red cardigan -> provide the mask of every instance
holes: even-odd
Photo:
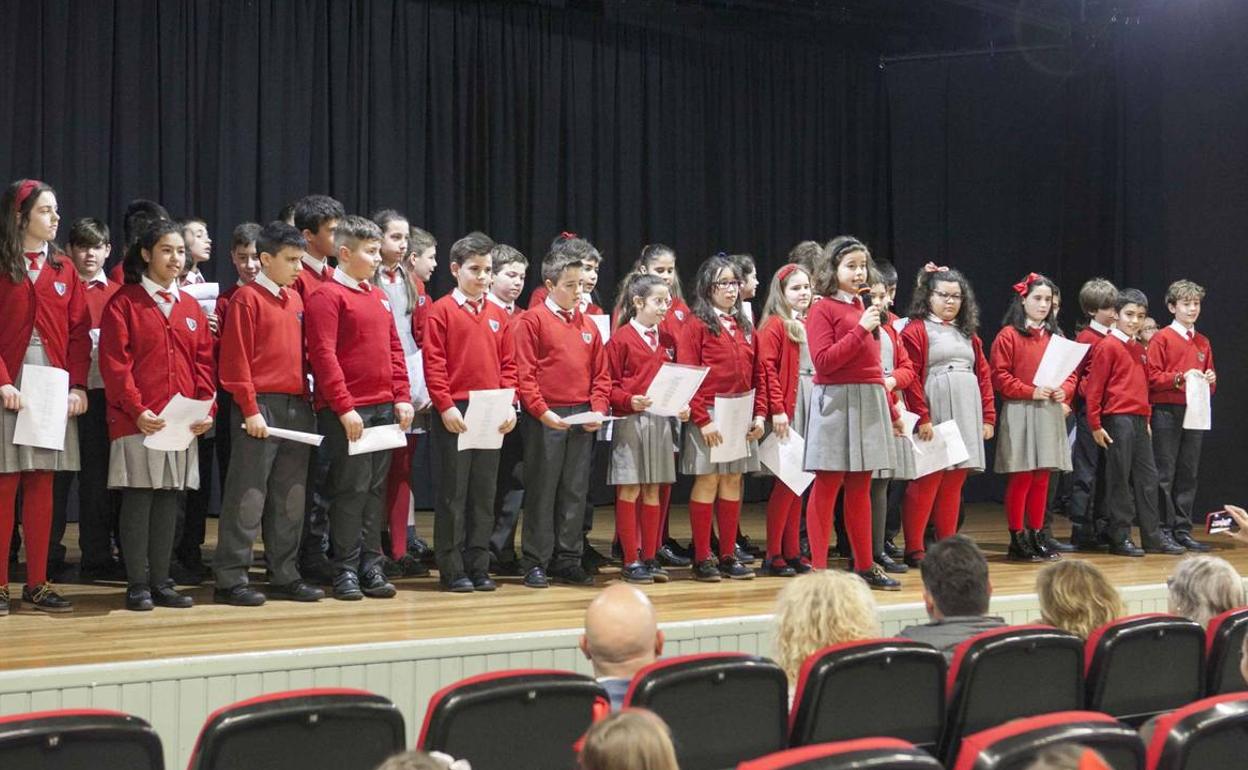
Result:
[[[1032,400],[1036,387],[1032,382],[1051,336],[1047,331],[1034,331],[1030,336],[1024,336],[1013,325],[1002,328],[991,346],[990,355],[991,376],[994,388],[1006,400]],[[1073,372],[1061,386],[1065,394],[1067,404],[1072,405],[1077,381],[1077,374]]]
[[[788,336],[783,319],[778,316],[770,316],[758,331],[758,352],[760,376],[760,386],[766,393],[768,415],[772,416],[784,414],[792,421],[795,412],[800,361],[800,344],[791,340]]]
[[[159,414],[175,393],[197,400],[215,398],[214,341],[206,317],[196,300],[181,291],[168,320],[141,284],[126,284],[120,288],[105,308],[101,326],[99,357],[101,375],[105,384],[109,433],[111,439],[139,433],[137,418],[145,409]]]
[[[919,417],[919,424],[929,423],[931,419],[930,412],[924,394],[929,343],[924,319],[915,319],[906,325],[899,336],[914,367],[917,376],[906,392],[907,403],[913,406],[913,410]],[[980,390],[984,424],[995,425],[996,415],[990,369],[983,351],[981,338],[973,334],[971,340],[974,353],[974,367]]]
[[[658,348],[651,350],[648,343],[631,324],[625,324],[614,331],[605,348],[611,380],[610,400],[613,413],[620,416],[635,414],[630,401],[634,395],[644,395],[663,363],[674,362],[675,343],[660,327],[658,331]]]
[[[91,321],[83,286],[71,262],[63,255],[58,258],[59,269],[46,260],[36,282],[32,284],[26,277],[15,283],[8,274],[0,275],[0,375],[0,385],[11,385],[15,383],[34,329],[37,327],[50,364],[68,371],[70,386],[86,389],[91,359],[92,342],[90,337]]]
[[[754,416],[767,416],[766,377],[758,371],[753,330],[738,328],[734,336],[722,329],[719,335],[714,335],[700,318],[694,317],[684,327],[682,339],[677,348],[677,361],[682,364],[709,367],[709,371],[690,404],[691,420],[700,428],[712,422],[708,411],[717,395],[735,395],[755,389]]]
[[[886,324],[882,324],[880,328],[890,338],[894,351],[894,369],[892,375],[896,384],[892,393],[903,398],[909,411],[918,413],[908,405],[913,398],[912,384],[918,379],[919,374],[899,337],[898,333],[892,326],[891,321]],[[921,400],[926,409],[925,399]]]

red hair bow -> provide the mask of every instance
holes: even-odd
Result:
[[[42,184],[39,180],[31,179],[24,179],[21,183],[17,191],[14,201],[14,212],[20,212],[22,205],[33,192]]]
[[[560,237],[566,240],[574,239],[580,237],[574,232],[568,231],[564,231],[560,233]]]
[[[1016,293],[1024,298],[1028,293],[1030,286],[1036,281],[1044,277],[1039,274],[1031,272],[1020,282],[1015,284],[1013,288]]]
[[[925,264],[923,269],[926,273],[943,272],[950,270],[948,266],[937,266],[934,262],[929,262]]]

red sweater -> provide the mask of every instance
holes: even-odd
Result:
[[[315,405],[317,409],[329,407],[339,416],[359,407],[410,401],[409,384],[404,355],[384,292],[373,287],[367,292],[331,280],[325,283],[306,300],[306,334],[307,356],[315,381]]]
[[[120,288],[105,308],[102,322],[99,358],[101,375],[105,385],[109,434],[111,439],[139,433],[136,420],[145,409],[158,415],[176,393],[195,400],[215,398],[215,379],[212,336],[206,318],[197,301],[181,292],[167,319],[141,284],[126,284]]]
[[[531,294],[527,309],[533,309],[542,305],[549,294],[548,289],[543,285],[535,288]],[[599,315],[606,314],[604,310],[593,302],[589,302],[583,312],[587,315]]]
[[[685,324],[693,317],[690,307],[681,299],[673,295],[669,311],[659,325],[660,331],[673,340],[678,348],[683,338],[683,331]]]
[[[770,316],[758,331],[758,351],[760,375],[760,385],[766,392],[768,415],[784,414],[791,420],[795,412],[800,359],[800,344],[789,339],[782,319],[778,316]]]
[[[1135,341],[1124,342],[1111,333],[1091,353],[1091,361],[1087,369],[1085,394],[1089,427],[1094,431],[1102,428],[1102,416],[1118,414],[1151,416],[1146,366],[1147,354],[1141,345]]]
[[[427,293],[425,283],[416,277],[413,281],[416,288],[416,305],[411,314],[412,331],[414,340],[419,348],[423,348],[423,337],[425,324],[432,301]]]
[[[291,286],[300,296],[306,306],[311,295],[328,283],[333,282],[334,267],[326,259],[324,268],[319,274],[305,263]]]
[[[487,390],[517,387],[517,372],[512,338],[507,329],[509,321],[505,311],[487,300],[483,304],[481,314],[475,314],[465,306],[459,306],[452,292],[433,303],[426,320],[423,349],[423,359],[427,386],[434,408],[441,413],[453,407],[456,401],[467,401],[470,390]]]
[[[815,372],[815,384],[840,384],[863,383],[884,385],[879,340],[858,324],[863,312],[862,304],[845,302],[835,298],[826,298],[813,305],[807,320],[807,337]]]
[[[700,318],[692,317],[683,330],[683,336],[677,347],[677,361],[682,364],[709,367],[709,371],[690,404],[691,418],[697,427],[703,427],[712,421],[708,411],[714,404],[716,395],[736,395],[755,389],[754,416],[767,416],[766,376],[755,370],[757,365],[753,330],[738,328],[734,336],[721,327],[719,335],[714,335]]]
[[[108,301],[117,292],[121,284],[110,280],[104,284],[91,284],[83,282],[85,297],[90,319],[90,328],[99,329],[101,322],[104,308]]]
[[[1186,404],[1186,390],[1185,373],[1192,369],[1206,372],[1214,369],[1213,355],[1209,341],[1203,334],[1196,332],[1191,340],[1175,331],[1171,325],[1156,332],[1147,349],[1148,376],[1150,389],[1150,401],[1154,404]],[[1211,385],[1211,393],[1216,389],[1216,385]]]
[[[889,324],[881,326],[883,333],[888,335],[894,350],[894,369],[891,375],[894,379],[896,384],[892,393],[896,396],[905,399],[908,393],[913,393],[912,385],[917,381],[919,374],[900,340],[898,332],[891,325],[891,319]],[[914,408],[908,410],[914,412]],[[896,320],[894,316],[892,320]]]
[[[1050,334],[1044,330],[1031,330],[1031,336],[1024,336],[1013,325],[1002,328],[992,344],[990,355],[991,377],[994,388],[1006,400],[1032,400],[1036,387],[1032,382],[1050,339]],[[1068,404],[1073,400],[1076,384],[1076,374],[1072,373],[1061,386]]]
[[[595,323],[576,311],[570,324],[543,305],[515,317],[508,328],[512,336],[517,373],[517,388],[523,407],[533,416],[539,418],[551,407],[562,407],[588,403],[591,410],[606,415],[609,409],[611,382],[602,341]]]
[[[924,392],[927,371],[928,339],[925,322],[921,319],[916,319],[907,324],[900,334],[900,339],[916,373],[915,382],[907,389],[906,397],[907,402],[919,417],[919,424],[931,422],[931,418]],[[996,414],[990,369],[982,347],[982,342],[977,335],[971,335],[971,341],[974,353],[974,367],[980,391],[983,419],[986,424],[995,425]]]
[[[1082,402],[1085,398],[1086,373],[1095,349],[1099,343],[1105,339],[1106,335],[1094,329],[1089,325],[1078,332],[1074,340],[1079,343],[1092,345],[1088,352],[1075,370],[1077,398]]]
[[[675,342],[659,328],[658,333],[658,348],[652,351],[647,341],[631,324],[625,324],[614,331],[605,348],[611,379],[611,389],[610,400],[613,413],[619,416],[635,414],[630,401],[634,395],[645,395],[653,379],[664,362],[674,362]]]
[[[91,359],[92,342],[90,337],[91,321],[83,286],[71,262],[63,255],[58,258],[59,269],[46,259],[34,285],[24,274],[20,282],[14,282],[8,274],[0,275],[0,376],[0,385],[11,385],[15,383],[33,332],[37,328],[50,364],[55,367],[68,370],[70,387],[86,388]]]
[[[231,393],[246,418],[259,413],[256,398],[257,393],[306,395],[305,359],[303,329],[303,303],[298,294],[290,289],[283,289],[281,299],[262,286],[251,284],[236,292],[227,309],[229,322],[223,328],[220,344],[219,373],[222,388]]]

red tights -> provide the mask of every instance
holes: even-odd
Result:
[[[391,462],[386,482],[385,505],[389,524],[391,559],[398,561],[407,551],[407,526],[410,509],[411,487],[411,467],[416,441],[416,435],[408,435],[406,446],[392,450]]]
[[[802,506],[802,497],[793,493],[789,487],[777,479],[774,484],[766,512],[766,557],[769,561],[779,555],[787,559],[797,559],[800,555],[799,529]]]
[[[1046,469],[1009,474],[1005,495],[1005,506],[1009,532],[1020,532],[1024,527],[1024,516],[1027,529],[1038,530],[1043,527],[1048,494],[1050,471]]]
[[[49,471],[24,471],[26,472],[0,474],[0,586],[8,586],[9,555],[15,518],[15,505],[19,482],[23,493],[22,523],[27,553],[27,586],[39,586],[47,581],[47,565],[52,519],[52,499],[53,473]]]
[[[845,530],[850,542],[855,571],[868,571],[874,562],[872,546],[872,512],[870,496],[871,471],[817,471],[810,504],[807,510],[807,531],[810,544],[812,566],[817,569],[827,569],[828,548],[832,527],[832,513],[839,490],[844,486],[843,514]]]
[[[934,520],[938,540],[955,535],[963,485],[968,474],[967,469],[947,469],[908,482],[903,504],[903,524],[906,554],[921,553],[925,550],[924,535],[930,518]]]

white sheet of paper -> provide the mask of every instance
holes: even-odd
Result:
[[[1087,354],[1091,346],[1088,344],[1075,342],[1062,336],[1050,335],[1050,339],[1034,377],[1032,383],[1038,387],[1059,388],[1074,371]]]
[[[669,363],[664,363],[654,377],[645,394],[653,403],[646,411],[661,416],[676,417],[686,408],[709,372],[709,368]]]
[[[191,431],[191,426],[207,418],[213,403],[213,399],[199,400],[188,399],[180,393],[176,393],[159,415],[166,423],[164,428],[144,438],[143,445],[150,449],[168,451],[182,451],[188,448],[196,437]]]
[[[319,447],[324,440],[324,436],[318,434],[292,430],[268,426],[268,438],[273,438],[293,441]]]
[[[515,395],[514,389],[470,390],[469,403],[464,418],[469,430],[458,435],[457,444],[458,451],[473,449],[501,449],[504,436],[498,428],[508,420],[515,417],[514,403]]]
[[[752,390],[744,394],[729,396],[716,396],[715,400],[713,420],[723,439],[721,444],[710,448],[710,461],[716,463],[731,462],[748,456],[748,444],[746,437],[753,417],[754,391]],[[692,429],[698,429],[695,425]]]
[[[406,445],[406,435],[401,427],[396,423],[365,428],[358,440],[348,443],[348,455],[351,456],[399,448]]]
[[[784,484],[795,494],[800,496],[813,481],[816,474],[803,470],[805,441],[802,437],[790,428],[788,436],[782,440],[773,432],[761,444],[759,450],[760,461],[776,476],[777,480]]]
[[[1183,424],[1183,428],[1189,430],[1211,430],[1211,392],[1209,384],[1202,374],[1189,374],[1186,378],[1185,389],[1187,402]]]
[[[582,425],[594,423],[606,423],[620,418],[605,416],[598,412],[594,411],[588,411],[569,416],[565,416],[561,418],[567,425]]]
[[[21,407],[17,414],[13,440],[14,444],[64,451],[68,403],[69,376],[66,370],[48,366],[24,365],[22,369],[21,388]]]
[[[415,407],[419,410],[427,406],[430,400],[425,379],[423,364],[423,352],[418,349],[415,353],[406,354],[405,359],[409,380],[411,395],[411,400]]]
[[[219,283],[201,283],[180,286],[179,291],[187,294],[197,300],[204,313],[210,315],[215,313],[215,306],[216,300],[219,295]]]
[[[933,426],[933,438],[929,441],[923,441],[912,436],[911,440],[914,448],[916,471],[916,479],[958,464],[968,459],[969,455],[956,423],[951,420]]]
[[[900,418],[903,423],[905,436],[913,440],[914,432],[920,417],[916,414],[907,410],[903,407],[899,407]]]
[[[596,324],[602,340],[604,344],[610,339],[611,329],[610,316],[603,314],[587,314],[588,318]]]

